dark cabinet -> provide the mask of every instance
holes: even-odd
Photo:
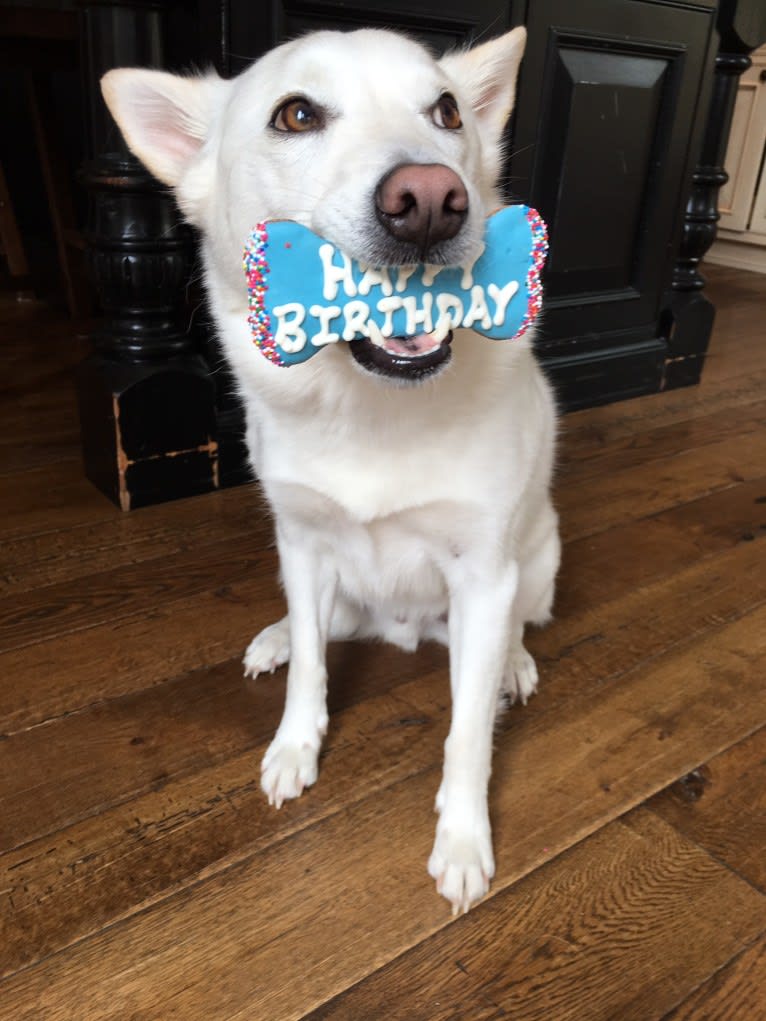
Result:
[[[533,0],[503,3],[486,0],[282,0],[254,5],[251,0],[203,0],[144,6],[139,0],[86,5],[85,17],[91,88],[117,51],[123,64],[149,62],[176,69],[193,63],[212,64],[227,77],[285,38],[320,27],[347,29],[368,25],[401,28],[440,51],[524,23],[529,33],[503,176],[507,197],[537,206],[549,225],[552,242],[545,275],[546,301],[537,343],[539,356],[555,382],[563,408],[575,408],[692,383],[699,379],[714,313],[704,296],[696,264],[714,237],[716,199],[737,74],[748,64],[747,54],[766,33],[766,14],[759,0]],[[162,447],[162,421],[143,422],[136,428],[154,432],[147,446],[155,463],[142,486],[140,441],[130,480],[117,476],[125,465],[108,434],[104,444],[85,437],[90,476],[102,487],[130,507],[242,479],[241,417],[227,385],[219,385],[199,417],[205,428],[189,426],[188,447],[196,456],[187,483],[177,477],[164,492],[156,462]],[[143,361],[130,320],[141,303],[128,301],[123,280],[118,303],[99,335],[100,353],[82,376],[81,402],[86,433],[89,406],[99,404],[101,430],[110,407],[122,412],[122,400],[109,377],[109,359],[126,363],[124,335],[131,337],[130,370],[123,363],[119,377],[122,388],[147,387],[156,396],[156,355],[163,337],[152,337],[153,369]],[[93,204],[111,202],[108,239],[91,233],[95,253],[103,242],[112,253],[120,247],[120,200],[108,192],[116,160],[129,187],[151,187],[141,169],[119,145],[99,111],[94,144]],[[217,362],[214,338],[188,339],[184,351],[177,346],[178,323],[167,319],[176,376],[166,376],[160,405],[171,409],[180,377],[192,385],[178,387],[178,394],[200,394],[200,364]],[[109,43],[109,26],[122,20],[134,34],[132,45]],[[159,207],[171,200],[157,187],[154,200]],[[179,294],[168,294],[162,308],[177,306]],[[144,257],[151,258],[149,239],[143,234]],[[173,457],[184,441],[175,431]],[[167,218],[147,213],[147,222]],[[141,405],[134,392],[129,407]]]
[[[550,226],[552,242],[545,278],[545,313],[539,339],[539,354],[558,383],[565,406],[576,407],[658,390],[666,384],[665,367],[671,353],[663,313],[681,235],[685,204],[699,150],[716,50],[714,4],[662,4],[632,0],[534,0],[527,13],[529,40],[522,71],[508,174],[508,188],[539,209]]]

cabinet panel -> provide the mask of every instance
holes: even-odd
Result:
[[[618,53],[597,47],[594,40],[569,36],[565,42],[558,37],[552,62],[550,116],[541,140],[539,185],[535,196],[556,227],[546,276],[547,298],[635,287],[637,233],[657,146],[666,141],[657,125],[672,68],[672,59],[647,55],[647,50]]]
[[[536,0],[528,6],[529,43],[521,75],[508,189],[539,209],[550,225],[552,244],[546,276],[546,312],[539,342],[543,356],[571,356],[574,345],[580,353],[636,348],[648,359],[661,359],[665,343],[659,335],[658,316],[678,243],[685,196],[689,187],[695,152],[694,124],[703,80],[712,63],[713,11],[629,0],[585,0],[575,6],[567,0]]]
[[[745,160],[747,139],[750,134],[758,87],[757,82],[747,79],[751,72],[745,72],[739,86],[725,162],[725,167],[730,179],[721,190],[719,197],[720,226],[726,229],[742,231],[746,229],[757,168],[753,166],[753,159]]]
[[[750,232],[752,239],[762,245],[766,243],[766,166],[762,162],[760,179],[753,206],[752,215],[750,221]],[[761,98],[764,108],[764,125],[762,129],[762,136],[766,136],[766,85],[761,90]],[[766,156],[766,143],[764,143],[763,155]]]
[[[763,187],[754,202],[762,171],[764,151],[766,143],[766,81],[761,77],[766,75],[766,48],[754,54],[752,67],[743,74],[739,84],[725,164],[730,179],[722,190],[719,208],[721,213],[720,226],[723,230],[732,232],[763,231],[766,226],[763,219]]]

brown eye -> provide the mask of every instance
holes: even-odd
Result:
[[[271,121],[271,126],[277,130],[290,133],[306,132],[320,129],[323,125],[323,118],[321,112],[306,97],[295,97],[284,102],[275,112]]]
[[[462,122],[457,103],[454,96],[449,91],[442,94],[432,110],[432,118],[437,126],[450,130],[456,130],[462,127]]]

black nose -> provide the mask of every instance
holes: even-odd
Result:
[[[392,236],[398,240],[413,243],[423,258],[431,246],[455,236],[464,222],[468,208],[468,196],[464,185],[459,176],[448,167],[438,164],[405,164],[395,168],[380,181],[375,194],[376,214],[379,221]]]

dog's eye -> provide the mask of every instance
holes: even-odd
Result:
[[[462,127],[462,122],[457,103],[454,96],[448,92],[444,92],[431,110],[433,121],[438,126],[450,130],[456,130]]]
[[[271,121],[271,126],[277,130],[292,133],[304,132],[318,130],[323,126],[324,120],[321,112],[306,97],[293,97],[282,104],[275,112]]]

